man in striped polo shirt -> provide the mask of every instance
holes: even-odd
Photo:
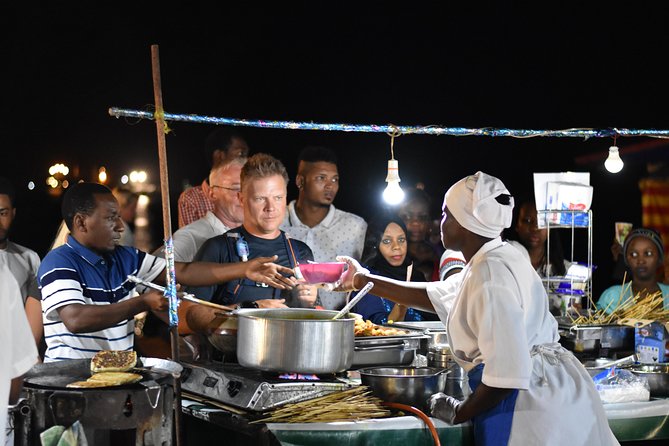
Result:
[[[134,343],[134,315],[144,311],[152,311],[165,320],[168,303],[161,293],[138,288],[139,296],[133,296],[136,285],[128,280],[128,275],[134,275],[145,280],[164,284],[166,260],[130,247],[118,245],[123,229],[118,203],[109,188],[97,183],[77,183],[65,193],[62,205],[62,216],[70,231],[66,244],[49,252],[42,262],[38,272],[47,347],[44,362],[68,359],[90,358],[100,350],[132,350]],[[176,278],[182,284],[196,286],[212,285],[240,278],[245,278],[281,289],[291,289],[296,283],[292,269],[274,264],[275,256],[254,259],[243,263],[224,264],[200,262],[187,263],[175,262]]]

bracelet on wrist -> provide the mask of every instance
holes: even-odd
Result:
[[[364,276],[364,272],[358,271],[356,272],[355,272],[353,277],[352,284],[353,291],[359,291],[360,289],[361,288],[356,288],[355,283],[355,279],[358,274],[360,274]]]

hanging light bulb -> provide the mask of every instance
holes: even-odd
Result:
[[[386,180],[385,180],[388,184],[383,193],[383,198],[385,202],[391,205],[395,205],[401,203],[404,198],[404,193],[399,185],[400,181],[398,170],[398,161],[393,159],[388,161],[388,172]]]
[[[398,163],[398,161],[394,159],[394,138],[400,135],[399,130],[393,130],[393,132],[389,134],[391,137],[391,142],[390,146],[391,150],[391,158],[388,162],[388,173],[385,181],[388,183],[383,193],[383,198],[385,202],[391,205],[396,205],[402,202],[404,198],[404,193],[399,185],[400,181]]]
[[[607,170],[612,173],[617,173],[621,171],[624,165],[624,164],[619,154],[619,150],[617,146],[614,145],[609,148],[609,155],[604,164]]]

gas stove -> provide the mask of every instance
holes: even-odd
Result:
[[[345,375],[307,376],[299,375],[288,378],[282,378],[278,375],[246,368],[234,363],[223,363],[212,361],[182,362],[183,369],[181,387],[182,391],[233,407],[255,412],[264,412],[282,405],[319,397],[335,392],[345,390],[355,385],[353,381],[348,380]]]

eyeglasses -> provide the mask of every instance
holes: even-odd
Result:
[[[234,188],[217,185],[212,185],[209,187],[214,188],[219,188],[227,190],[238,193],[239,192],[241,191],[241,188]]]

